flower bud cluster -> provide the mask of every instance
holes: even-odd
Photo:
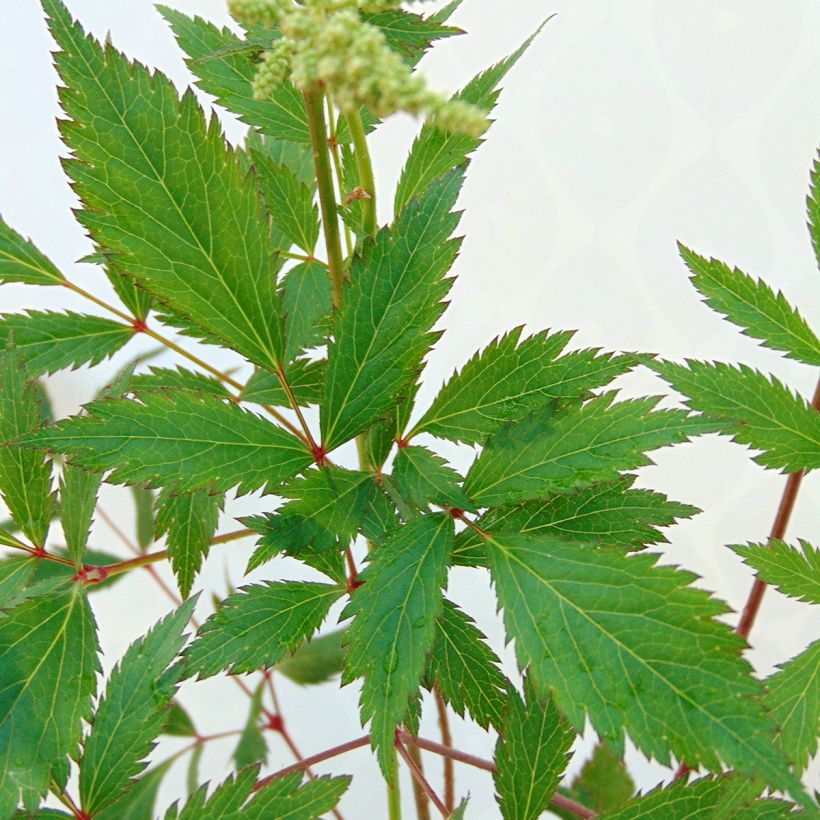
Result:
[[[264,99],[289,75],[292,83],[305,92],[326,87],[341,112],[357,111],[363,106],[381,118],[398,111],[435,118],[437,127],[478,137],[489,124],[483,111],[464,101],[449,101],[428,88],[422,76],[414,73],[396,52],[391,49],[382,31],[361,18],[360,10],[375,11],[398,7],[398,3],[385,0],[305,0],[300,4],[287,0],[231,0],[231,10],[242,22],[253,21],[278,28],[283,36],[264,56],[253,85],[254,98]]]

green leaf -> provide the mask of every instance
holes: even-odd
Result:
[[[807,198],[808,225],[811,239],[818,265],[820,265],[820,158],[819,152],[812,165],[810,176],[811,181],[809,194]]]
[[[91,816],[115,802],[133,783],[132,779],[142,771],[146,764],[145,760],[154,747],[154,739],[162,732],[167,718],[165,708],[175,691],[180,674],[179,666],[167,669],[184,645],[183,631],[192,615],[195,602],[193,598],[157,623],[148,633],[133,643],[110,675],[105,692],[96,711],[90,731],[85,741],[80,766],[79,790],[83,810]]]
[[[274,486],[308,466],[313,459],[301,442],[290,434],[255,415],[210,396],[171,390],[143,395],[141,402],[121,399],[94,402],[86,406],[87,415],[71,417],[52,427],[42,428],[19,439],[24,446],[43,447],[70,454],[73,462],[88,469],[101,470],[114,469],[107,480],[113,483],[165,484],[177,492],[191,491],[204,487],[220,492],[238,484],[241,492]]]
[[[460,484],[463,479],[441,458],[426,448],[417,446],[406,446],[400,448],[394,463],[393,478],[401,494],[420,509],[426,509],[428,504],[445,505],[464,510],[476,512],[475,506],[462,490]]]
[[[286,377],[298,404],[303,407],[318,403],[321,397],[324,383],[326,364],[326,360],[309,361],[305,359],[296,359],[289,364],[286,370]],[[254,373],[246,384],[241,395],[242,400],[253,403],[278,407],[290,407],[289,399],[277,375],[266,370],[260,369]]]
[[[208,123],[190,90],[180,100],[172,83],[163,75],[130,62],[108,45],[104,49],[84,33],[59,0],[43,0],[52,33],[62,51],[55,56],[56,68],[67,87],[61,90],[61,103],[69,119],[61,122],[62,135],[74,156],[64,164],[85,207],[77,216],[95,241],[109,252],[114,265],[160,299],[175,323],[208,342],[218,339],[256,364],[274,366],[281,361],[283,343],[275,278],[275,249],[268,245],[269,230],[260,205],[254,178],[242,175],[235,152],[226,145],[215,118]]]
[[[394,201],[394,212],[397,216],[414,197],[419,196],[437,179],[453,168],[464,164],[468,156],[482,144],[482,139],[439,129],[431,124],[425,124],[414,142],[398,183]],[[544,23],[516,51],[500,62],[473,78],[455,98],[471,103],[489,112],[494,108],[500,92],[498,85],[527,49],[546,23]]]
[[[320,231],[318,207],[314,202],[313,191],[301,182],[289,168],[282,164],[277,164],[262,152],[251,150],[251,156],[265,205],[271,217],[290,242],[296,245],[309,255],[313,254]]]
[[[0,493],[14,521],[36,547],[43,547],[56,506],[52,492],[52,474],[51,465],[42,454],[3,444],[36,429],[40,423],[40,409],[36,384],[28,380],[23,363],[14,348],[0,349]]]
[[[695,818],[713,818],[724,820],[743,818],[747,820],[765,815],[746,814],[748,807],[753,806],[760,789],[757,785],[736,776],[702,778],[688,785],[685,779],[678,779],[665,789],[659,788],[641,796],[619,809],[600,815],[601,820],[635,820],[658,817],[667,820],[691,820]]]
[[[277,494],[289,501],[276,512],[247,522],[256,531],[263,535],[249,565],[249,570],[257,567],[283,552],[299,558],[311,545],[320,551],[328,550],[338,542],[343,549],[356,534],[365,515],[365,509],[375,488],[372,473],[351,471],[333,466],[311,470],[278,490]]]
[[[617,808],[631,799],[635,792],[635,785],[622,759],[612,751],[608,744],[600,741],[594,748],[592,755],[572,782],[569,795],[583,805],[599,813]]]
[[[259,725],[262,706],[262,699],[265,683],[264,678],[258,685],[251,700],[248,717],[233,755],[238,770],[258,762],[265,763],[268,752],[267,744]]]
[[[474,720],[485,730],[490,726],[500,730],[507,697],[507,680],[499,668],[499,659],[485,641],[485,637],[475,625],[472,619],[451,602],[445,599],[442,615],[437,619],[434,645],[428,657],[428,678],[438,685],[442,697],[459,716],[464,717],[466,707]]]
[[[69,367],[73,369],[85,364],[92,366],[111,356],[134,336],[133,328],[124,324],[95,316],[83,315],[71,312],[29,311],[25,313],[0,315],[0,347],[5,347],[11,340],[26,360],[26,368],[30,377],[35,377]]]
[[[155,541],[154,528],[154,494],[150,488],[140,485],[132,485],[131,489],[135,508],[135,534],[137,546],[144,551]]]
[[[15,809],[21,796],[26,807],[33,810],[48,787],[53,768],[64,764],[67,756],[75,754],[81,737],[81,721],[88,719],[96,687],[97,661],[97,641],[94,620],[82,588],[75,584],[65,590],[29,600],[0,616],[0,815],[6,817]]]
[[[169,704],[165,712],[165,722],[162,730],[162,734],[171,736],[188,737],[197,737],[197,732],[192,720],[186,711],[176,700],[172,700]]]
[[[799,548],[794,548],[779,540],[773,540],[768,544],[762,544],[731,547],[746,563],[757,571],[758,578],[768,584],[776,587],[782,594],[815,604],[820,604],[820,550],[811,546],[808,542],[799,539]]]
[[[155,820],[154,807],[160,786],[173,761],[167,761],[143,774],[125,794],[117,802],[103,810],[95,816],[95,820]]]
[[[373,13],[365,13],[361,16],[368,23],[381,31],[390,47],[408,61],[411,65],[415,65],[434,41],[464,33],[461,29],[446,25],[432,18],[425,18],[420,15],[400,9]]]
[[[496,770],[494,777],[498,803],[504,820],[536,820],[546,808],[558,785],[559,779],[569,760],[568,752],[576,736],[564,721],[552,701],[540,702],[537,693],[527,678],[525,682],[525,701],[512,686],[507,693],[506,711],[495,753]]]
[[[360,706],[362,723],[371,720],[371,744],[377,753],[384,775],[391,779],[394,730],[406,717],[411,700],[416,698],[424,669],[426,656],[432,646],[436,633],[436,622],[443,608],[442,590],[446,582],[448,561],[453,542],[453,521],[447,514],[430,514],[414,519],[398,530],[387,543],[373,552],[369,564],[360,577],[364,583],[353,595],[343,614],[354,619],[348,631],[348,642],[343,684],[363,676]]]
[[[184,653],[188,675],[197,674],[200,680],[227,669],[231,674],[240,674],[275,665],[318,629],[331,606],[344,591],[337,586],[303,582],[279,582],[247,586],[225,599],[221,608],[209,617],[198,633],[198,637]]]
[[[801,396],[793,392],[776,378],[767,376],[744,365],[735,366],[723,363],[711,363],[687,360],[688,367],[670,362],[654,361],[647,364],[676,390],[685,395],[688,407],[728,422],[725,431],[737,442],[763,452],[754,459],[763,466],[793,472],[799,469],[813,469],[820,466],[820,414]]]
[[[650,397],[613,403],[614,393],[609,393],[594,399],[581,406],[557,413],[551,407],[505,427],[490,440],[467,474],[463,490],[480,506],[507,504],[543,497],[553,492],[617,478],[618,471],[632,469],[653,463],[644,453],[716,429],[713,421],[678,410],[653,410],[661,397]]]
[[[407,437],[426,432],[455,441],[473,444],[482,443],[507,421],[520,418],[556,399],[573,399],[586,395],[590,390],[607,384],[614,378],[626,372],[638,362],[634,357],[600,353],[596,348],[574,351],[558,358],[572,336],[572,332],[541,333],[531,336],[519,343],[522,327],[496,339],[476,355],[445,384],[430,408]]]
[[[323,344],[332,327],[329,319],[331,313],[332,289],[327,269],[317,262],[308,262],[298,264],[286,273],[282,281],[282,305],[285,316],[285,358],[289,363],[304,349],[308,349]]]
[[[297,772],[274,780],[258,792],[242,812],[242,820],[268,820],[272,818],[279,820],[317,820],[331,811],[337,804],[351,782],[351,777],[318,777],[299,786],[302,774]]]
[[[19,283],[39,285],[63,285],[65,281],[63,276],[50,260],[29,241],[12,229],[0,217],[0,283]]]
[[[184,368],[157,368],[151,367],[149,373],[133,375],[128,379],[127,392],[141,393],[160,390],[188,390],[207,393],[220,398],[228,398],[230,393],[219,380]]]
[[[783,352],[788,356],[811,365],[820,365],[820,341],[803,318],[786,300],[781,292],[774,292],[762,279],[756,280],[737,268],[732,269],[721,261],[702,257],[679,243],[678,248],[685,263],[692,273],[691,282],[704,297],[707,305],[741,328],[744,334],[762,342],[765,347]]]
[[[530,674],[540,693],[553,692],[557,705],[575,727],[582,731],[587,714],[597,733],[617,749],[622,749],[624,728],[640,750],[669,766],[671,752],[691,766],[719,770],[723,763],[802,797],[801,787],[774,746],[774,728],[762,704],[762,687],[741,655],[745,642],[715,618],[727,612],[726,606],[690,585],[695,575],[655,564],[658,555],[625,555],[619,551],[584,548],[542,536],[489,535],[487,543],[491,572],[509,637],[514,638],[520,666],[530,665]]]
[[[803,652],[780,666],[779,670],[765,681],[767,692],[764,702],[781,731],[779,743],[788,759],[796,766],[798,772],[802,772],[817,749],[817,739],[820,732],[820,641],[816,641]]]
[[[347,629],[343,628],[311,639],[301,644],[294,653],[277,664],[276,670],[292,681],[301,685],[316,684],[326,682],[342,671],[345,653],[341,645],[346,642]]]
[[[195,76],[199,87],[216,98],[217,102],[244,122],[275,138],[309,144],[310,136],[303,98],[290,82],[282,82],[267,100],[254,100],[251,85],[259,65],[254,59],[264,48],[250,39],[243,40],[227,28],[220,28],[198,17],[191,18],[162,4],[158,9],[171,26],[181,49],[188,55],[187,65]]]
[[[444,310],[443,300],[452,281],[444,277],[455,259],[459,242],[449,238],[458,223],[458,215],[452,212],[464,175],[457,170],[428,188],[424,195],[407,206],[392,227],[381,229],[373,242],[366,243],[361,256],[354,257],[350,273],[351,283],[346,287],[341,308],[335,316],[334,340],[328,345],[328,368],[321,408],[322,445],[329,451],[360,433],[392,408],[398,394],[419,372],[422,359],[437,336],[428,332]]]
[[[312,153],[312,147],[308,144],[278,139],[267,136],[254,129],[250,129],[245,138],[246,152],[259,151],[278,164],[284,165],[292,171],[299,181],[312,190],[316,188],[315,168]]]
[[[225,817],[240,816],[244,819],[246,815],[238,813],[250,794],[257,778],[259,767],[253,766],[231,776],[221,783],[206,801],[207,783],[193,792],[179,815],[175,805],[171,806],[165,816],[165,820],[221,820]]]
[[[97,502],[97,496],[101,482],[101,476],[71,465],[65,465],[60,486],[60,500],[61,524],[66,541],[68,554],[77,569],[81,568]]]
[[[165,535],[169,557],[182,597],[186,598],[190,592],[193,581],[200,569],[204,558],[208,555],[210,540],[216,530],[220,511],[224,501],[224,493],[214,493],[207,489],[200,490],[193,493],[178,495],[164,488],[158,497],[155,530],[157,535]]]
[[[565,493],[553,495],[543,501],[525,502],[516,506],[495,508],[488,511],[478,522],[480,527],[498,532],[551,535],[564,539],[589,545],[615,546],[630,550],[636,550],[650,544],[667,542],[659,528],[671,526],[678,519],[689,518],[699,512],[698,508],[669,500],[663,495],[650,490],[631,488],[635,476],[627,476],[612,482],[605,482]],[[456,563],[472,566],[487,566],[483,538],[469,528],[458,535],[453,556]]]

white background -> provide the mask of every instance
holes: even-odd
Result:
[[[804,224],[808,170],[820,137],[820,7],[808,0],[551,0],[467,0],[452,20],[472,34],[442,44],[422,64],[435,86],[451,91],[513,49],[551,12],[559,13],[508,77],[488,143],[477,154],[462,198],[464,243],[443,338],[431,356],[418,404],[422,409],[451,371],[500,332],[525,322],[529,330],[578,327],[577,345],[746,362],[772,372],[810,396],[817,374],[758,346],[702,306],[676,254],[675,239],[764,277],[820,328],[817,270]],[[48,51],[52,47],[35,0],[1,0],[0,5],[0,213],[83,287],[109,297],[103,275],[75,261],[91,249],[69,209],[76,204],[58,161],[56,80]],[[690,568],[735,609],[742,607],[752,575],[724,545],[765,539],[785,479],[754,464],[737,444],[709,437],[656,456],[657,465],[641,471],[640,482],[705,509],[703,514],[670,530],[663,560]],[[170,75],[181,89],[191,80],[165,22],[148,1],[68,0],[70,8],[98,38],[110,31],[115,46]],[[359,735],[355,686],[339,692],[335,683],[305,690],[280,679],[278,687],[287,724],[306,755]],[[144,572],[93,598],[108,667],[170,604]],[[817,611],[768,591],[746,656],[763,675],[804,648],[818,632]],[[204,734],[237,728],[244,722],[248,702],[229,681],[214,679],[184,686],[180,697]],[[369,753],[362,749],[319,769],[356,775],[341,808],[348,819],[384,816],[383,788]],[[388,220],[393,187],[417,123],[398,117],[379,130],[373,141],[382,219]],[[513,673],[489,587],[475,570],[453,571],[449,593],[477,619]],[[58,415],[75,412],[137,348],[130,347],[98,370],[57,374],[48,383]],[[215,547],[196,587],[224,591],[227,577],[240,584],[251,543]],[[2,311],[41,307],[95,310],[57,289],[5,286],[0,293]],[[458,765],[458,794],[472,793],[470,818],[497,818],[491,783],[484,774]],[[789,535],[818,538],[818,475],[805,479]],[[494,740],[471,723],[455,720],[455,746],[490,757]],[[209,743],[201,767],[201,779],[222,779],[235,742]],[[109,487],[102,505],[129,531],[133,515],[128,491]],[[630,750],[628,759],[640,787],[648,789],[670,773]],[[222,0],[177,0],[170,5],[221,23],[227,20]],[[234,529],[233,515],[270,508],[270,501],[252,497],[230,505],[220,530]],[[184,790],[185,763],[175,766],[161,791],[162,807]],[[128,555],[109,528],[98,524],[93,545]],[[623,382],[628,395],[664,388],[645,373]],[[302,577],[296,565],[281,560],[253,577]],[[270,736],[270,771],[292,762],[279,737]],[[427,706],[422,735],[437,738],[433,706]],[[442,451],[463,468],[470,454],[446,446]],[[440,787],[440,762],[426,758],[432,783]],[[229,139],[240,140],[243,128],[224,116]],[[162,741],[156,760],[181,747],[179,741]],[[235,361],[210,349],[210,359],[227,367]],[[820,787],[816,763],[806,777],[811,787]],[[404,800],[411,813],[410,783],[404,780]],[[211,607],[205,594],[200,615]]]

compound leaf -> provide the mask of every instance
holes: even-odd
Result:
[[[445,505],[464,510],[475,512],[475,507],[460,486],[462,479],[444,460],[426,448],[418,446],[407,446],[400,448],[394,463],[393,477],[400,492],[409,501],[421,509],[425,509],[429,503]]]
[[[291,363],[303,349],[308,349],[323,343],[331,328],[329,317],[331,312],[332,289],[327,269],[317,262],[304,262],[295,266],[286,273],[282,280],[282,305],[285,316],[285,359]]]
[[[234,151],[227,146],[214,117],[208,124],[192,92],[186,92],[181,100],[168,77],[127,60],[110,46],[102,47],[74,21],[60,0],[43,0],[51,31],[62,51],[55,56],[56,66],[66,87],[61,90],[61,103],[69,119],[60,123],[63,136],[74,156],[65,165],[85,208],[77,215],[96,243],[105,248],[111,264],[156,296],[167,308],[169,320],[207,341],[219,340],[257,364],[275,367],[281,360],[283,344],[278,295],[275,285],[275,249],[269,246],[269,228],[261,206],[254,177],[242,173]]]
[[[473,444],[482,443],[507,421],[520,418],[554,400],[580,397],[627,371],[638,362],[634,357],[602,354],[596,349],[577,350],[559,357],[572,336],[572,332],[540,333],[519,341],[523,329],[519,327],[492,342],[482,351],[473,356],[464,367],[445,384],[426,413],[407,437],[424,431],[447,439]]]
[[[491,571],[509,637],[515,639],[519,664],[528,665],[534,684],[543,695],[552,692],[560,709],[575,727],[582,730],[587,714],[600,737],[622,749],[624,728],[639,748],[668,766],[671,752],[691,765],[719,770],[723,763],[803,798],[801,786],[774,745],[774,727],[762,703],[763,689],[740,654],[745,642],[715,618],[727,611],[724,605],[689,585],[695,576],[672,568],[655,566],[657,555],[626,556],[621,551],[584,548],[543,536],[489,535],[487,542]]]
[[[312,638],[299,646],[297,650],[289,657],[285,658],[277,664],[276,671],[298,684],[303,685],[323,683],[342,671],[344,659],[343,644],[346,640],[347,630],[345,628]]]
[[[340,587],[317,583],[299,582],[278,582],[247,586],[225,599],[220,607],[202,626],[195,641],[188,647],[184,655],[188,674],[197,674],[200,680],[227,669],[231,674],[240,674],[275,665],[318,629],[331,606],[344,591]]]
[[[443,299],[452,281],[444,277],[455,258],[459,243],[450,237],[460,217],[452,211],[464,174],[454,171],[432,186],[402,212],[392,227],[382,229],[373,241],[366,244],[361,255],[354,257],[350,273],[351,283],[346,287],[341,306],[335,317],[334,339],[328,346],[327,374],[321,408],[322,445],[329,451],[363,431],[392,408],[400,391],[415,378],[421,367],[421,361],[435,338],[429,331],[444,309]]]
[[[776,587],[782,594],[815,604],[820,604],[820,551],[801,539],[798,548],[794,548],[779,540],[773,540],[768,544],[763,544],[733,547],[734,551],[743,558],[744,562],[756,570],[759,578],[766,583]]]
[[[7,817],[13,812],[21,796],[26,807],[33,810],[47,789],[54,769],[65,765],[68,755],[75,755],[81,738],[81,722],[90,716],[98,671],[96,630],[94,620],[81,585],[73,584],[66,589],[53,591],[48,595],[32,598],[0,616],[0,815]]]
[[[29,241],[11,228],[0,217],[0,283],[19,283],[39,285],[63,285],[65,280],[54,264]]]
[[[192,491],[205,486],[219,492],[238,484],[242,492],[275,485],[307,467],[313,459],[301,442],[290,434],[253,414],[206,394],[169,390],[142,395],[140,402],[127,399],[113,399],[94,402],[86,406],[87,415],[71,417],[52,427],[44,427],[21,438],[23,446],[43,447],[70,455],[75,464],[93,470],[113,470],[108,480],[114,483],[147,483],[152,486],[167,485],[177,492]]]
[[[11,340],[25,359],[28,374],[32,378],[66,368],[76,368],[82,365],[92,366],[111,356],[133,337],[135,331],[129,326],[100,317],[67,312],[29,311],[25,313],[0,315],[0,347],[5,347]]]
[[[384,545],[373,551],[371,562],[361,575],[363,585],[357,589],[342,616],[354,619],[349,629],[343,684],[363,676],[360,706],[362,722],[371,721],[371,741],[386,777],[391,777],[391,762],[395,727],[405,720],[412,701],[416,698],[424,669],[426,656],[434,642],[437,620],[442,610],[442,589],[446,582],[448,561],[453,541],[453,521],[447,514],[432,514],[419,517],[402,526]]]
[[[35,546],[43,547],[55,509],[54,498],[51,490],[52,482],[51,464],[40,453],[28,451],[6,443],[37,429],[40,423],[40,407],[37,384],[29,380],[22,361],[13,347],[7,347],[4,351],[0,349],[0,493],[16,525],[25,533]]]
[[[431,683],[437,684],[443,698],[457,714],[463,717],[466,708],[474,720],[485,729],[491,726],[498,730],[502,723],[508,682],[499,668],[499,659],[487,644],[484,636],[474,623],[472,619],[454,604],[445,599],[442,615],[437,619],[434,643],[428,659],[428,676]]]
[[[512,686],[507,693],[506,709],[495,754],[496,770],[494,777],[498,801],[504,820],[536,820],[546,808],[558,785],[559,779],[569,760],[568,752],[575,736],[551,700],[541,702],[533,686],[525,679],[525,701]]]
[[[91,730],[86,739],[80,764],[80,793],[83,811],[95,816],[102,809],[117,801],[134,783],[133,779],[146,765],[145,759],[154,747],[153,741],[162,731],[167,720],[166,707],[174,693],[180,671],[178,666],[167,669],[179,652],[184,642],[183,631],[192,614],[195,601],[191,599],[157,623],[148,633],[133,643],[112,672],[93,720]]]
[[[60,488],[60,503],[61,525],[66,541],[67,551],[76,568],[81,568],[97,501],[97,496],[101,481],[101,475],[70,465],[64,465]]]
[[[298,404],[304,406],[318,403],[321,397],[325,376],[326,360],[309,361],[301,358],[293,361],[286,367],[286,377]],[[246,383],[241,395],[242,400],[253,403],[281,407],[290,407],[289,399],[278,376],[268,370],[258,369]]]
[[[162,390],[186,390],[198,392],[204,392],[217,397],[225,399],[231,395],[221,382],[214,378],[183,368],[158,368],[152,367],[148,373],[132,375],[128,380],[125,392],[141,393]]]
[[[786,300],[781,292],[775,292],[762,280],[756,280],[737,268],[732,269],[721,261],[702,257],[679,243],[678,247],[684,262],[692,273],[691,282],[704,297],[707,305],[723,315],[731,322],[741,328],[744,334],[762,342],[765,347],[783,352],[788,356],[811,365],[820,365],[820,341],[803,318]]]
[[[597,812],[615,809],[627,802],[635,794],[635,785],[622,758],[616,755],[606,742],[599,742],[595,747],[591,756],[586,762],[576,778],[572,782],[569,794],[583,805]]]
[[[793,472],[800,469],[810,470],[820,466],[820,414],[801,396],[793,392],[776,378],[767,376],[747,366],[686,360],[687,366],[670,362],[655,361],[647,364],[676,390],[684,395],[689,407],[727,422],[726,432],[737,442],[762,451],[754,459],[763,466]]]
[[[653,410],[659,400],[659,396],[613,403],[614,394],[607,394],[558,414],[551,407],[505,427],[491,439],[468,473],[464,485],[465,492],[480,506],[515,503],[545,496],[552,492],[614,479],[620,470],[632,469],[652,463],[644,452],[687,440],[694,435],[715,430],[715,422],[701,416],[692,416],[681,410]]]

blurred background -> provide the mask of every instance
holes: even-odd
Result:
[[[514,49],[549,13],[558,13],[507,78],[490,137],[474,158],[460,204],[466,210],[460,229],[467,237],[455,270],[458,275],[443,322],[447,332],[429,358],[417,406],[421,410],[455,368],[499,333],[524,323],[528,330],[577,328],[574,345],[744,362],[777,375],[810,397],[817,374],[742,336],[701,303],[677,255],[675,240],[767,279],[820,328],[817,269],[804,223],[809,168],[820,140],[820,6],[809,0],[466,0],[451,20],[470,34],[442,42],[420,64],[434,86],[449,92]],[[92,249],[70,210],[76,203],[59,163],[58,110],[50,40],[36,0],[5,0],[0,6],[0,111],[0,213],[11,226],[33,240],[71,279],[101,297],[112,296],[102,273],[77,261]],[[691,444],[656,454],[656,465],[640,470],[639,483],[704,509],[704,513],[669,530],[661,561],[689,568],[734,609],[742,608],[753,575],[725,545],[766,540],[785,479],[754,464],[742,447],[710,435]],[[68,8],[100,39],[108,35],[123,52],[168,74],[181,89],[192,81],[168,27],[149,1],[67,0]],[[279,676],[277,690],[287,728],[305,756],[361,735],[355,685],[338,691],[337,681],[304,689]],[[147,573],[138,572],[93,598],[107,668],[172,605]],[[819,635],[817,610],[768,591],[746,656],[764,676]],[[247,717],[248,701],[230,681],[218,678],[182,686],[179,698],[203,735],[240,728]],[[252,579],[309,577],[294,561],[277,560],[244,579],[251,540],[215,547],[194,587],[218,593]],[[316,768],[355,777],[339,809],[350,819],[385,816],[384,790],[374,761],[365,748]],[[383,222],[390,218],[388,203],[418,123],[403,115],[390,120],[371,138]],[[449,594],[477,620],[512,675],[514,668],[486,578],[474,570],[455,569],[451,576]],[[59,416],[76,412],[135,352],[134,343],[99,368],[51,376],[47,388]],[[38,307],[95,312],[93,306],[56,289],[5,285],[0,292],[2,312]],[[498,818],[490,776],[457,764],[457,795],[471,795],[469,818]],[[805,479],[788,535],[818,540],[820,474]],[[127,488],[106,487],[100,504],[128,539],[133,537],[135,511]],[[237,739],[208,742],[199,765],[199,782],[224,778]],[[473,723],[454,718],[454,746],[490,758],[495,740]],[[670,779],[671,772],[628,748],[627,761],[640,789]],[[252,496],[228,502],[219,531],[236,529],[235,516],[273,508],[272,500]],[[227,24],[224,0],[168,0],[171,7]],[[187,759],[179,759],[161,787],[158,809],[185,793]],[[91,545],[128,557],[128,547],[110,526],[98,518]],[[621,380],[625,396],[665,390],[663,385],[645,372]],[[267,733],[269,772],[293,761],[279,734]],[[439,441],[439,450],[463,469],[472,453]],[[164,737],[152,759],[163,760],[188,742]],[[421,735],[438,738],[434,707],[426,702]],[[239,364],[230,354],[203,347],[208,360],[226,369]],[[241,141],[245,127],[220,110],[229,140]],[[587,730],[569,772],[577,772],[595,736]],[[427,772],[435,787],[441,784],[440,759],[426,755]],[[820,768],[816,759],[806,774],[807,785],[820,789]],[[213,609],[209,591],[199,601],[200,618]],[[405,776],[402,798],[411,812],[412,792]],[[174,365],[170,353],[150,363]],[[441,3],[417,4],[431,11]]]

